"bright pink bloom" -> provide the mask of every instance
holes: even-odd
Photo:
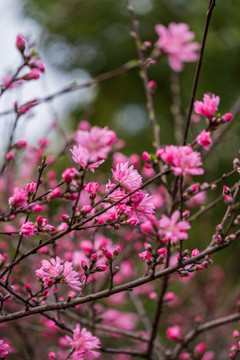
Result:
[[[211,135],[210,137],[210,132],[208,132],[204,129],[196,138],[198,144],[202,146],[205,150],[209,150],[209,146],[211,146],[212,142]]]
[[[131,196],[131,207],[130,214],[131,218],[136,219],[138,223],[146,221],[150,215],[151,216],[154,212],[155,207],[153,204],[151,200],[151,196],[144,190],[139,190]]]
[[[191,146],[177,146],[171,145],[164,148],[166,149],[159,149],[157,152],[157,156],[162,158],[162,160],[169,164],[170,164],[175,176],[179,176],[180,174],[187,175],[185,174],[194,175],[202,175],[205,171],[201,168],[198,167],[202,165],[200,153],[192,150]]]
[[[37,231],[37,230],[33,222],[29,221],[27,222],[21,226],[20,231],[20,233],[24,236],[28,238],[34,236]]]
[[[177,23],[170,23],[167,29],[164,25],[159,24],[154,27],[159,37],[156,45],[168,55],[169,65],[174,71],[178,72],[183,70],[183,62],[192,62],[197,60],[198,56],[195,52],[200,48],[200,44],[196,42],[190,42],[194,39],[195,35],[193,32],[189,31],[189,26],[184,23],[175,24]]]
[[[14,190],[13,196],[9,198],[9,203],[10,207],[16,207],[21,206],[26,202],[28,198],[28,194],[24,189],[16,187]]]
[[[92,360],[99,357],[100,353],[96,350],[100,348],[100,341],[97,337],[92,335],[92,333],[88,331],[84,328],[81,330],[80,324],[77,324],[75,329],[73,331],[73,339],[68,336],[65,336],[66,341],[68,342],[71,347],[75,349],[75,350],[71,357],[72,360]]]
[[[176,326],[169,327],[166,332],[166,334],[169,340],[177,341],[180,340],[181,336],[181,330],[179,326],[178,325],[174,325]]]
[[[6,357],[8,354],[9,349],[9,345],[3,342],[5,341],[1,340],[0,341],[0,357],[3,358],[1,357]]]
[[[128,162],[124,163],[120,163],[116,165],[116,169],[115,172],[112,168],[113,179],[117,181],[123,187],[127,190],[131,191],[136,189],[140,186],[142,185],[142,178],[138,172],[139,171],[135,170],[133,166],[128,167]]]
[[[194,110],[196,114],[199,114],[204,116],[207,117],[213,116],[218,109],[218,106],[220,102],[220,97],[213,94],[209,95],[210,94],[204,94],[203,98],[203,102],[199,101],[195,101],[194,106]]]
[[[180,211],[176,209],[169,219],[166,215],[162,215],[161,219],[159,221],[159,230],[158,232],[160,237],[165,241],[170,240],[168,241],[175,242],[179,240],[183,240],[188,238],[187,230],[191,228],[190,224],[186,221],[182,221],[178,222],[180,215]]]
[[[75,141],[82,147],[88,151],[89,157],[89,162],[95,162],[99,160],[106,159],[108,155],[112,148],[112,145],[117,141],[117,137],[114,131],[108,130],[108,127],[101,128],[97,126],[93,126],[90,131],[86,131],[80,130],[77,131]]]
[[[90,163],[90,155],[87,149],[83,147],[79,145],[80,146],[74,146],[72,150],[71,148],[70,150],[72,153],[72,157],[75,162],[79,164],[82,168],[86,170],[89,169],[93,172],[94,172],[96,167],[97,169],[101,163],[102,164],[104,161],[105,160],[101,160],[93,163]]]
[[[79,278],[78,274],[73,268],[72,262],[68,262],[68,261],[64,263],[64,268],[63,272],[64,278],[64,282],[66,282],[72,289],[77,290],[81,290],[81,286],[80,288],[81,282],[80,283]]]
[[[99,187],[98,183],[96,182],[90,182],[84,186],[84,188],[88,193],[92,195],[96,195],[98,191]]]
[[[18,34],[16,40],[16,47],[22,52],[24,52],[27,40],[26,40],[22,34]]]
[[[49,283],[53,282],[59,278],[61,273],[63,270],[63,265],[61,265],[61,259],[58,257],[55,258],[57,259],[51,258],[51,260],[50,261],[44,260],[42,260],[42,267],[39,269],[35,271],[37,277],[41,279],[44,283],[46,287],[47,285],[48,287]]]
[[[14,158],[14,153],[11,151],[10,151],[6,153],[6,160],[13,160]]]
[[[147,162],[151,160],[151,158],[148,152],[146,151],[145,150],[142,154],[142,158],[144,162]]]
[[[32,183],[28,183],[26,186],[26,191],[30,194],[32,194],[36,191],[36,187],[38,185],[34,182],[30,182]]]

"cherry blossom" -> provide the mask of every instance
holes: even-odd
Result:
[[[213,94],[209,95],[210,94],[204,94],[203,98],[203,102],[201,101],[195,101],[194,106],[194,110],[196,114],[198,114],[202,115],[206,117],[210,117],[213,116],[218,109],[218,106],[220,102],[220,97]]]
[[[92,360],[98,358],[101,354],[96,350],[100,348],[100,341],[97,337],[92,335],[92,333],[88,331],[84,328],[81,329],[80,324],[77,324],[75,329],[73,331],[73,338],[68,337],[70,336],[65,336],[66,341],[67,341],[72,348],[74,348],[74,351],[70,358],[70,359],[75,360]]]
[[[167,163],[170,164],[175,176],[184,175],[188,174],[191,175],[203,175],[204,171],[200,166],[202,165],[200,153],[192,150],[191,146],[177,146],[171,145],[164,148],[166,149],[159,149],[157,152],[157,156]]]
[[[165,241],[177,242],[179,240],[183,240],[188,238],[187,230],[191,228],[189,223],[186,221],[178,221],[180,217],[180,210],[175,210],[169,219],[164,213],[158,223],[159,225],[159,230],[158,232],[160,237]]]
[[[168,28],[163,25],[159,24],[154,27],[159,37],[157,43],[157,47],[164,51],[168,56],[169,65],[174,71],[179,72],[183,70],[183,62],[192,62],[198,60],[198,54],[195,52],[200,48],[200,44],[196,42],[190,42],[194,39],[195,35],[193,32],[189,31],[189,27],[186,23],[181,23],[177,24],[173,22],[169,24]]]
[[[137,189],[142,183],[142,178],[138,172],[138,171],[134,169],[133,165],[129,167],[129,166],[128,162],[124,163],[118,163],[116,166],[116,170],[112,170],[112,175],[114,180],[116,181],[123,187],[127,190],[130,191]]]

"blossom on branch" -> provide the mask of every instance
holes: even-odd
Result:
[[[218,106],[220,102],[220,97],[213,94],[209,95],[210,94],[204,94],[203,99],[203,101],[198,101],[198,100],[194,102],[194,110],[196,114],[202,115],[206,117],[210,117],[213,116],[218,109]]]
[[[161,50],[168,55],[169,66],[175,71],[179,72],[183,70],[183,62],[192,62],[198,60],[198,54],[195,52],[200,49],[200,44],[196,42],[190,42],[194,39],[195,35],[193,32],[189,31],[189,27],[186,23],[181,23],[177,24],[173,22],[169,24],[168,28],[161,24],[156,25],[155,29],[159,37],[156,45]]]
[[[162,240],[165,241],[176,242],[179,240],[183,240],[188,238],[187,230],[191,228],[190,224],[186,221],[178,221],[180,217],[180,210],[175,210],[169,219],[164,213],[158,223],[159,229],[158,233]]]
[[[100,341],[98,337],[92,335],[92,333],[88,331],[84,328],[81,330],[80,324],[77,324],[75,329],[73,331],[73,338],[66,336],[65,337],[66,340],[73,349],[74,347],[74,351],[70,358],[70,359],[75,360],[92,360],[98,358],[101,354],[96,350],[100,348]]]
[[[191,175],[201,175],[205,172],[202,168],[198,168],[202,165],[200,153],[193,151],[191,146],[177,146],[172,145],[164,147],[166,149],[159,149],[155,155],[160,158],[167,163],[170,164],[175,176],[184,175],[188,174]]]
[[[121,186],[125,188],[126,190],[131,191],[136,189],[142,185],[142,178],[138,172],[138,171],[134,169],[133,165],[129,167],[128,162],[124,163],[118,163],[116,166],[116,170],[112,170],[112,175],[114,180],[118,182]]]

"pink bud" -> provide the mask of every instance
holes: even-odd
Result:
[[[150,298],[148,299],[153,299],[157,298],[157,293],[153,291],[151,292],[150,292],[148,296]]]
[[[194,352],[195,356],[200,355],[204,355],[202,354],[206,351],[206,347],[205,343],[201,343],[199,344],[195,347]]]
[[[10,152],[7,152],[6,156],[6,160],[13,160],[14,158],[14,153],[12,151],[8,151]]]
[[[179,326],[178,325],[174,325],[176,326],[169,327],[166,332],[166,334],[169,340],[177,341],[181,339],[181,330]]]
[[[158,253],[159,255],[166,256],[166,248],[160,248],[159,250],[158,248]]]
[[[26,283],[25,286],[24,286],[26,291],[29,292],[31,289],[30,285]]]
[[[87,213],[86,214],[91,212],[92,208],[90,205],[85,205],[81,210],[81,212]]]
[[[238,330],[234,330],[233,333],[233,337],[237,339],[239,338],[239,331]]]
[[[148,152],[146,151],[145,150],[142,154],[142,157],[143,161],[147,162],[151,160],[151,158]]]
[[[100,265],[96,267],[96,271],[99,272],[101,272],[106,271],[107,267],[107,266],[103,264],[104,265]]]
[[[104,254],[107,259],[112,259],[112,253],[110,251],[106,251]]]
[[[50,352],[48,356],[50,360],[51,359],[52,360],[52,359],[56,359],[56,354],[54,352]]]
[[[36,187],[38,185],[34,182],[30,182],[32,183],[28,183],[26,186],[26,191],[30,194],[32,194],[36,191]]]
[[[137,219],[131,218],[130,218],[128,222],[131,226],[133,226],[137,224]]]
[[[22,139],[19,139],[16,144],[17,148],[22,149],[20,148],[24,148],[28,145],[27,144],[26,140]]]
[[[26,43],[26,39],[22,36],[24,35],[18,34],[16,40],[16,46],[20,51],[21,52],[23,53],[25,49]]]
[[[22,77],[23,80],[28,80],[26,81],[30,80],[39,79],[40,75],[40,71],[37,69],[35,68],[33,69],[27,74]]]
[[[198,255],[199,254],[199,250],[197,248],[193,250],[191,256],[193,257]]]
[[[232,120],[233,115],[230,113],[225,113],[223,116],[224,119],[228,122]]]

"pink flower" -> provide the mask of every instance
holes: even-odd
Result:
[[[187,239],[188,237],[186,230],[188,230],[191,228],[189,223],[186,221],[182,221],[178,222],[180,215],[180,211],[176,209],[169,219],[166,215],[162,215],[161,219],[159,221],[159,230],[158,232],[160,237],[165,241],[170,240],[168,241],[175,242],[181,240]]]
[[[96,167],[97,169],[101,163],[102,164],[104,161],[105,160],[101,160],[93,163],[89,163],[90,161],[90,155],[88,151],[83,147],[79,145],[80,146],[74,146],[72,150],[71,148],[70,150],[72,153],[72,157],[75,162],[79,164],[82,168],[86,170],[89,169],[93,172],[94,172]]]
[[[199,101],[195,101],[194,106],[194,110],[196,114],[199,114],[204,116],[207,117],[213,116],[218,109],[218,106],[220,101],[220,97],[213,94],[209,95],[208,94],[204,94],[203,98],[203,102]]]
[[[170,164],[175,176],[179,176],[180,174],[187,175],[185,174],[196,175],[202,175],[204,172],[204,170],[198,167],[202,165],[200,153],[192,150],[191,146],[177,146],[171,145],[164,148],[166,149],[159,149],[157,152],[157,156],[167,163]]]
[[[146,250],[147,251],[145,251],[141,253],[139,253],[139,257],[144,261],[152,260],[151,259],[152,257],[150,252]]]
[[[6,357],[8,354],[9,345],[3,342],[5,341],[1,340],[0,341],[0,354],[1,358],[4,357]]]
[[[38,185],[34,182],[30,182],[32,183],[28,183],[26,186],[26,191],[30,194],[32,194],[36,191],[36,187]]]
[[[78,173],[77,169],[75,168],[67,168],[62,174],[62,178],[68,183],[70,183]]]
[[[128,162],[124,163],[120,163],[116,165],[116,169],[115,172],[112,168],[113,179],[120,183],[121,186],[130,191],[137,189],[142,183],[142,178],[138,172],[139,171],[135,170],[133,166],[128,167]]]
[[[24,189],[16,187],[14,190],[13,196],[9,198],[9,203],[10,207],[16,207],[21,206],[26,202],[28,198],[28,194]]]
[[[210,132],[206,132],[205,128],[196,138],[198,144],[202,146],[205,150],[209,150],[209,146],[211,146],[212,142],[211,135],[210,137]]]
[[[27,222],[21,226],[20,231],[20,233],[24,236],[28,238],[34,236],[37,231],[37,230],[33,222],[29,221]]]
[[[64,274],[64,282],[66,282],[72,289],[77,290],[81,290],[80,284],[81,286],[81,284],[79,280],[78,274],[73,268],[72,262],[68,262],[67,260],[64,265],[63,276]]]
[[[49,283],[53,282],[59,278],[61,273],[63,270],[63,265],[61,265],[61,259],[58,257],[55,258],[57,259],[51,258],[51,260],[50,261],[44,260],[42,260],[42,267],[39,269],[35,271],[37,277],[44,281],[45,286],[47,286],[50,284]]]
[[[84,186],[84,188],[88,193],[92,195],[96,195],[98,191],[99,187],[98,183],[96,182],[90,182]]]
[[[95,162],[99,160],[106,159],[108,155],[112,148],[112,145],[117,141],[117,137],[114,131],[108,130],[108,127],[101,128],[97,126],[93,126],[90,131],[86,131],[80,130],[77,131],[75,140],[79,145],[87,150],[89,155],[89,162]]]
[[[131,218],[136,219],[138,223],[146,221],[150,215],[151,216],[154,212],[155,207],[153,204],[151,200],[151,196],[143,190],[139,190],[131,196],[131,209],[130,214]]]
[[[195,35],[193,32],[189,31],[189,26],[184,23],[175,24],[177,23],[170,23],[167,29],[164,25],[159,24],[154,27],[159,37],[156,45],[168,55],[169,66],[175,71],[178,72],[183,70],[183,62],[192,62],[197,60],[198,56],[195,52],[200,48],[200,44],[196,42],[190,42],[194,39]]]
[[[181,336],[181,330],[179,326],[178,325],[174,325],[176,326],[169,327],[166,332],[166,334],[169,340],[177,341],[180,340]]]
[[[66,341],[68,342],[71,347],[75,349],[70,359],[75,360],[92,360],[99,357],[100,353],[96,351],[100,346],[100,341],[97,337],[92,335],[92,333],[88,331],[84,328],[81,330],[80,324],[77,324],[75,329],[73,331],[73,339],[68,336],[65,336]]]

